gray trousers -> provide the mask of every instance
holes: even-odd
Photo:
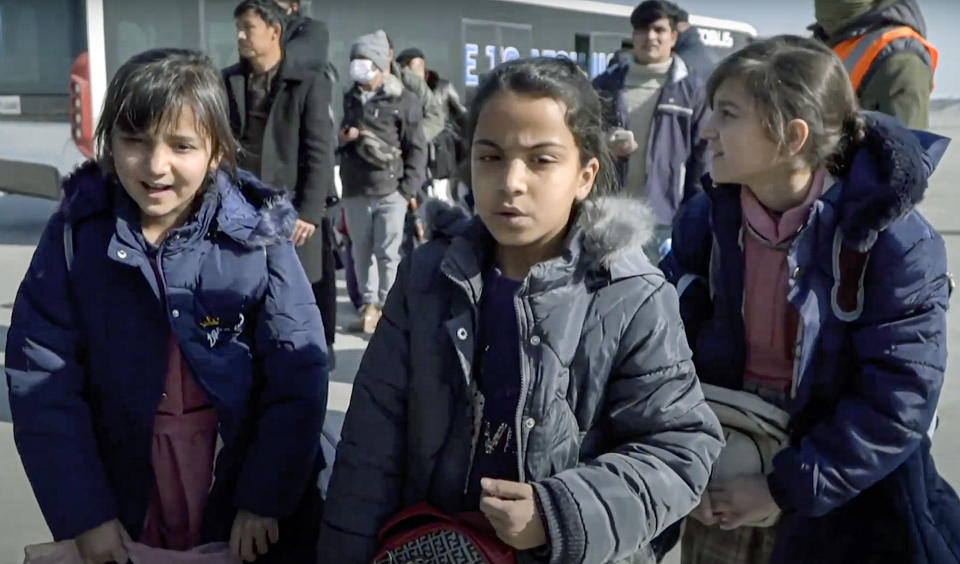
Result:
[[[373,305],[382,306],[390,289],[394,283],[401,258],[400,251],[408,201],[400,192],[394,192],[389,195],[380,197],[369,197],[363,196],[346,198],[341,202],[345,211],[347,227],[352,243],[352,254],[356,276],[363,305]]]

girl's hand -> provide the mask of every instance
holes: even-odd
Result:
[[[726,530],[731,530],[753,522],[760,521],[776,513],[779,509],[769,491],[766,477],[761,475],[739,477],[708,488],[714,514],[718,517],[720,528]]]
[[[110,562],[124,564],[128,563],[128,555],[123,545],[124,541],[130,542],[130,537],[118,519],[114,519],[81,534],[75,538],[75,542],[84,564],[104,564]]]
[[[480,509],[494,528],[499,538],[508,545],[517,550],[527,550],[545,545],[547,541],[546,535],[541,518],[537,510],[532,485],[509,481],[485,478],[480,481],[483,491],[480,501]]]
[[[717,524],[718,518],[714,511],[709,492],[704,491],[700,502],[694,510],[688,515],[706,526],[711,527]]]
[[[237,558],[247,562],[252,562],[269,551],[269,545],[279,541],[279,533],[278,520],[271,518],[261,517],[244,510],[240,510],[235,519],[232,529],[230,541],[231,554]]]

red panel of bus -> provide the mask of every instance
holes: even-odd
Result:
[[[70,74],[70,112],[71,134],[73,140],[81,153],[89,158],[93,156],[93,133],[92,102],[88,53],[84,52],[78,56],[73,65]]]

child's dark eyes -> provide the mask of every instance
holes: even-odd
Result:
[[[478,162],[487,163],[495,162],[500,160],[500,156],[493,154],[489,154],[485,155],[478,155],[477,158]]]
[[[552,164],[558,162],[557,158],[551,155],[542,155],[535,157],[535,162],[539,164]]]
[[[175,147],[177,151],[182,152],[187,152],[191,151],[196,148],[195,147],[189,144],[177,144]]]

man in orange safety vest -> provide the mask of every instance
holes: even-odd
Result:
[[[817,23],[811,28],[815,35],[833,49],[844,62],[863,109],[878,111],[896,116],[910,128],[928,128],[928,108],[939,51],[926,39],[926,25],[916,0],[814,0]]]

